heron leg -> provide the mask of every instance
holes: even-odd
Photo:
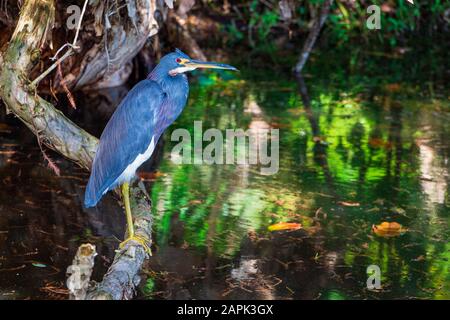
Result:
[[[121,188],[123,200],[125,208],[128,232],[128,237],[118,246],[122,249],[128,242],[133,241],[139,243],[145,249],[146,253],[151,254],[151,250],[147,243],[146,239],[140,236],[134,234],[134,229],[133,220],[131,210],[129,195],[129,184],[130,183],[126,182],[122,184]]]
[[[122,184],[121,188],[123,200],[125,208],[126,217],[128,230],[128,237],[130,237],[130,238],[134,236],[134,229],[132,216],[130,204],[129,193],[129,184],[130,183],[126,182]]]

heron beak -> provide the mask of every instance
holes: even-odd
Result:
[[[196,60],[190,60],[184,64],[186,65],[184,66],[191,68],[197,69],[198,68],[219,69],[238,71],[238,69],[230,65],[226,64],[219,63],[213,62],[207,62]]]

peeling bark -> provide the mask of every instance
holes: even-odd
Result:
[[[40,138],[45,145],[85,168],[90,168],[95,152],[98,140],[79,127],[67,118],[51,104],[36,94],[35,89],[28,86],[30,81],[27,77],[34,64],[39,60],[39,50],[44,44],[49,31],[53,24],[55,11],[54,2],[50,0],[38,1],[27,0],[22,7],[20,17],[8,47],[3,58],[3,67],[0,74],[0,95],[8,109],[12,112]]]
[[[93,269],[94,265],[94,259],[97,254],[95,246],[88,243],[80,245],[75,256],[73,260],[72,265],[67,268],[67,274],[70,274],[67,281],[67,286],[70,292],[70,300],[85,300],[87,292],[89,288],[89,284]]]
[[[110,79],[117,85],[117,72],[122,72],[121,68],[133,58],[134,58],[144,45],[148,38],[154,35],[158,32],[158,24],[154,16],[156,10],[156,0],[128,0],[126,7],[128,19],[121,18],[120,13],[109,9],[103,5],[103,1],[99,1],[97,5],[100,6],[101,16],[109,21],[103,23],[102,34],[96,39],[97,43],[84,53],[84,58],[75,68],[80,70],[75,73],[78,77],[73,78],[73,72],[66,77],[65,81],[76,90],[80,88],[97,84],[96,87],[100,87],[97,81],[102,80],[101,87],[107,87]],[[123,82],[127,80],[130,73],[122,75]],[[96,33],[99,34],[99,24],[98,23]]]

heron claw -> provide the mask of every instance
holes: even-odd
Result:
[[[152,252],[150,247],[147,245],[148,241],[144,237],[136,235],[133,236],[128,238],[119,244],[119,248],[122,249],[130,242],[135,242],[143,247],[145,251],[148,255],[152,256]]]

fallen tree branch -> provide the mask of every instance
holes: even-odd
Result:
[[[73,260],[72,265],[67,268],[67,274],[71,275],[67,278],[67,286],[69,290],[70,294],[70,300],[84,300],[86,296],[89,289],[89,285],[94,265],[94,259],[97,254],[95,246],[88,243],[80,245],[75,256]]]
[[[139,271],[147,256],[147,254],[143,247],[133,242],[131,242],[123,248],[117,251],[113,262],[100,283],[92,283],[90,279],[94,265],[94,258],[96,254],[94,245],[88,244],[82,244],[78,249],[72,265],[68,267],[67,272],[70,275],[67,280],[67,286],[70,292],[70,298],[74,300],[128,300],[132,298],[140,281]],[[135,226],[135,231],[137,235],[146,239],[151,239],[152,225],[152,216],[148,214],[151,210],[150,204],[150,200],[145,190],[136,188],[132,190],[132,195],[131,199],[136,199],[132,203],[133,214],[136,219]]]
[[[3,65],[0,71],[0,95],[8,110],[15,114],[33,133],[41,138],[42,143],[85,168],[90,168],[93,160],[99,140],[79,127],[67,118],[51,104],[36,94],[35,88],[30,86],[28,76],[33,66],[39,59],[39,49],[45,44],[47,33],[53,25],[55,10],[54,0],[26,0],[22,7],[17,25],[3,58]],[[136,274],[141,267],[145,257],[144,249],[139,243],[131,242],[124,249],[127,253],[116,255],[113,265],[105,278],[105,282],[101,284],[96,292],[102,292],[102,294],[92,294],[91,299],[100,296],[116,299],[131,297],[138,278]],[[131,193],[133,202],[137,204],[135,224],[141,236],[151,243],[150,239],[151,222],[149,222],[150,210],[150,203],[148,198],[141,195],[141,191],[133,187]],[[131,269],[132,273],[122,274],[124,266]],[[124,277],[133,275],[133,281],[123,282]],[[129,251],[134,249],[134,254]],[[118,292],[123,292],[119,296]]]
[[[90,168],[97,146],[98,140],[79,127],[67,118],[51,104],[35,93],[34,89],[29,86],[29,81],[27,77],[33,66],[39,60],[39,52],[35,48],[41,48],[45,42],[47,31],[53,24],[55,11],[54,2],[50,0],[40,1],[27,0],[23,5],[17,25],[4,56],[3,66],[0,75],[0,95],[8,109],[12,112],[36,134],[42,138],[42,143],[85,168]]]
[[[123,248],[117,251],[113,262],[101,282],[93,287],[87,295],[87,300],[130,300],[135,294],[136,288],[140,282],[139,272],[147,256],[145,249],[136,242],[131,242]],[[133,188],[131,194],[132,204],[132,210],[135,221],[134,225],[136,235],[145,238],[151,245],[152,220],[150,200],[146,196],[144,191],[138,188]]]
[[[316,15],[310,31],[305,42],[301,53],[298,59],[298,61],[294,69],[296,74],[300,74],[302,71],[308,59],[316,41],[325,22],[329,14],[329,12],[334,0],[326,0],[323,5],[320,11],[320,14]]]

